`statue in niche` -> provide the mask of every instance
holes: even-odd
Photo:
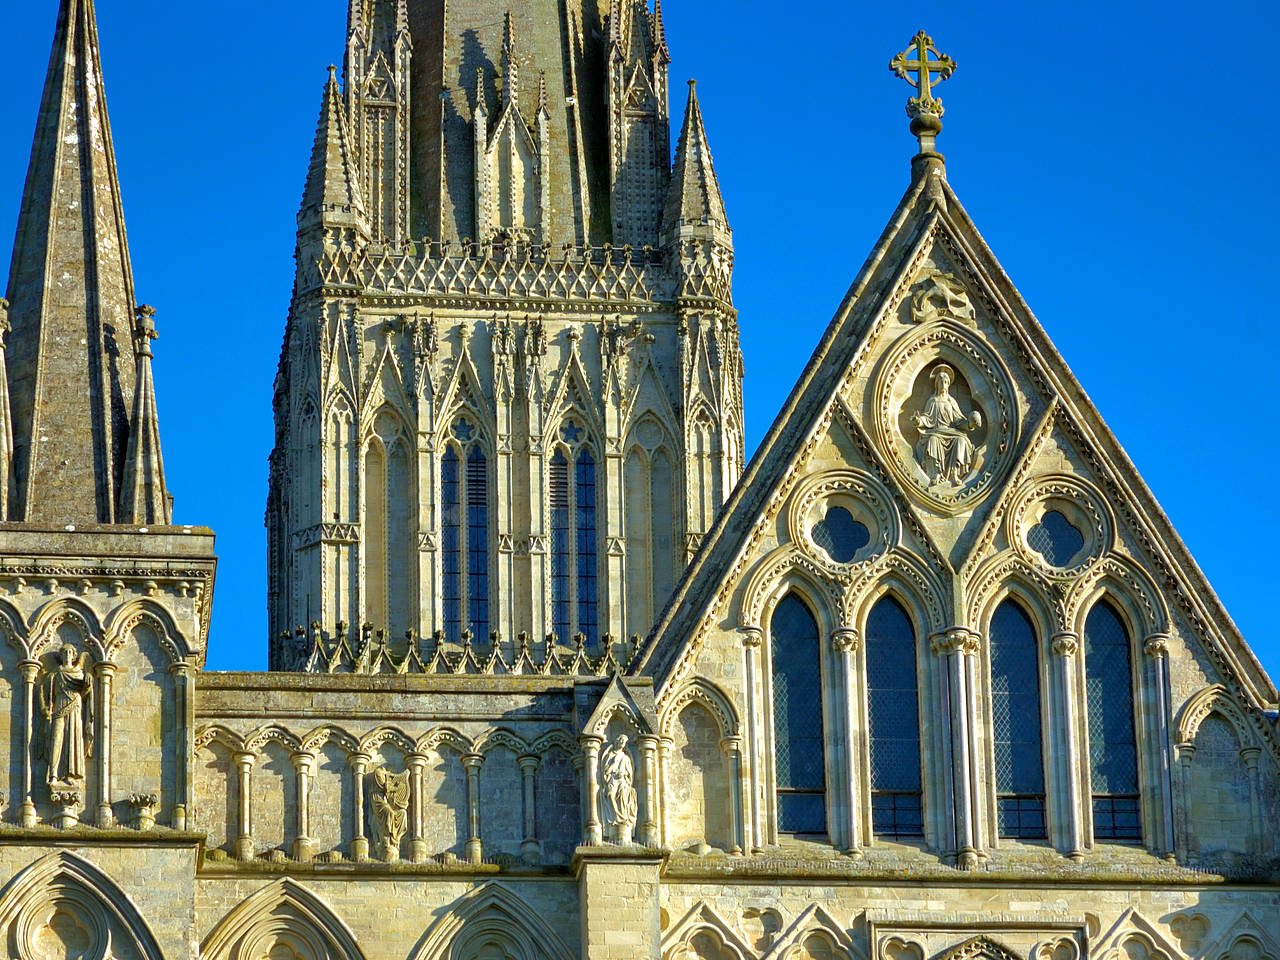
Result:
[[[384,766],[380,766],[372,773],[373,787],[370,798],[371,832],[375,847],[389,863],[398,859],[401,842],[407,828],[407,813],[410,793],[409,772],[393,773]]]
[[[929,479],[931,485],[946,484],[961,485],[972,470],[975,451],[974,445],[968,434],[981,428],[983,423],[981,412],[975,408],[967,416],[963,413],[958,401],[949,392],[955,377],[953,369],[945,364],[939,364],[929,376],[935,388],[921,412],[912,416],[912,422],[921,435],[916,448],[916,456]]]
[[[41,708],[46,724],[46,735],[41,744],[47,763],[47,782],[51,785],[67,786],[83,784],[88,758],[92,756],[93,740],[93,684],[89,669],[90,659],[88,652],[78,655],[74,646],[66,644],[61,647],[56,664],[46,670],[40,689]]]
[[[605,837],[609,842],[620,845],[628,845],[632,843],[638,812],[637,795],[634,784],[634,765],[628,749],[628,738],[625,734],[618,737],[617,744],[605,748],[600,758],[602,789],[602,821],[605,827]]]

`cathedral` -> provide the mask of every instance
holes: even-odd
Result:
[[[695,86],[671,91],[661,0],[350,0],[343,67],[329,69],[298,215],[295,278],[274,390],[266,523],[269,672],[205,672],[216,564],[213,531],[173,521],[152,373],[155,312],[135,298],[92,0],[61,0],[0,323],[0,740],[9,753],[0,792],[0,950],[30,960],[1280,960],[1280,696],[1123,450],[978,232],[946,177],[938,87],[957,66],[922,32],[891,60],[919,146],[902,196],[759,450],[745,449],[732,235]]]

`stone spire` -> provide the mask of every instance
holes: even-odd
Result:
[[[134,369],[130,332],[134,294],[116,165],[106,107],[93,2],[89,0],[62,0],[18,225],[8,287],[12,330],[8,351],[13,428],[15,483],[7,517],[31,522],[114,523],[128,442],[128,412],[132,401]]]
[[[328,227],[357,227],[367,238],[368,225],[351,151],[341,93],[336,78],[336,67],[330,66],[315,137],[312,155],[302,202],[298,217],[300,233],[310,229]]]
[[[731,246],[731,235],[722,196],[714,169],[696,89],[696,81],[691,80],[683,128],[678,144],[662,220],[664,242],[673,243],[687,235],[698,235]]]
[[[504,20],[504,35],[501,54],[502,76],[503,80],[502,89],[503,105],[513,104],[518,105],[519,70],[515,31],[512,15],[508,10]]]
[[[157,338],[153,308],[144,304],[137,308],[133,336],[136,361],[136,381],[130,433],[121,497],[119,517],[121,522],[142,525],[169,525],[172,521],[172,501],[166,488],[151,360],[153,355],[149,341]]]
[[[11,414],[11,404],[5,358],[8,335],[11,329],[8,314],[9,302],[0,296],[0,521],[7,517],[10,488],[12,476],[13,438]]]

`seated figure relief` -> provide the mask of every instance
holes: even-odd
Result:
[[[919,412],[910,419],[921,435],[916,447],[916,456],[932,485],[945,484],[962,485],[974,468],[975,444],[969,435],[983,426],[982,413],[975,407],[966,416],[957,400],[950,392],[955,376],[953,368],[941,363],[929,375],[935,390]]]

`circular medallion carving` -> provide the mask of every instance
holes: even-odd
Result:
[[[1109,507],[1100,493],[1081,478],[1068,475],[1050,475],[1033,479],[1020,490],[1006,519],[1006,536],[1022,559],[1047,576],[1059,579],[1070,579],[1078,576],[1098,562],[1111,549],[1114,535],[1114,521]]]
[[[897,542],[899,534],[898,518],[891,505],[888,492],[869,474],[852,469],[821,473],[808,478],[792,498],[787,516],[788,533],[791,539],[809,559],[836,576],[846,575],[853,566],[865,563],[882,555]]]
[[[907,491],[938,512],[951,515],[963,513],[985,497],[1010,465],[1016,444],[1019,417],[1013,386],[1007,371],[989,347],[973,333],[948,320],[925,325],[902,340],[886,355],[876,379],[874,416],[877,441],[888,456],[890,466]]]

